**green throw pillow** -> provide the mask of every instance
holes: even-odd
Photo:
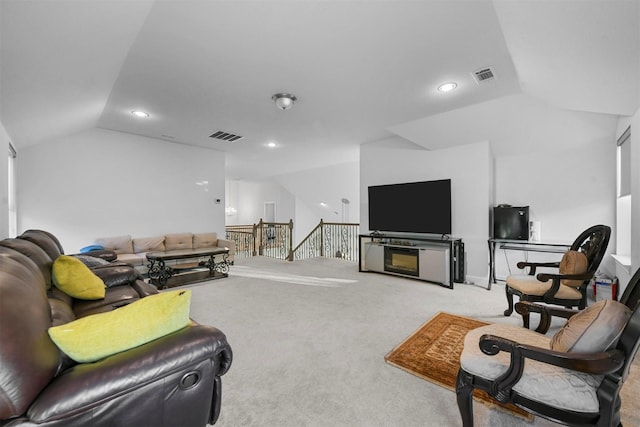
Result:
[[[105,297],[105,285],[102,279],[96,275],[80,260],[74,257],[65,255],[60,255],[54,262],[52,268],[52,277],[54,285],[67,294],[77,299],[92,300],[101,299]]]
[[[81,318],[63,325],[52,327],[48,330],[50,337],[61,350],[76,362],[83,363],[96,361],[106,357],[141,345],[183,328],[190,324],[189,318],[191,290],[176,291],[164,292],[146,297],[110,312],[101,313]]]

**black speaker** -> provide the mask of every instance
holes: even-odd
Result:
[[[453,281],[457,283],[464,283],[466,279],[466,265],[464,245],[463,241],[454,241],[453,248],[454,264]]]
[[[499,205],[493,208],[493,238],[499,239],[520,240],[529,240],[529,206],[519,207]]]

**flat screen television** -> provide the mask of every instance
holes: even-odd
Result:
[[[369,219],[369,230],[374,231],[437,234],[451,234],[452,230],[451,211],[451,179],[373,186],[368,187]]]

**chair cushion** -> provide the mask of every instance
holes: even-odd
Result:
[[[62,351],[77,362],[83,363],[96,361],[113,354],[121,352],[144,344],[188,326],[190,322],[189,315],[191,290],[180,290],[161,293],[149,296],[110,312],[96,314],[79,319],[66,324],[49,328],[48,332],[51,338]]]
[[[524,294],[530,295],[541,296],[551,288],[552,281],[543,282],[537,281],[536,276],[526,275],[512,275],[507,278],[507,285],[512,288],[518,290]],[[558,291],[555,296],[556,298],[565,299],[573,299],[578,300],[582,298],[580,291],[573,287],[560,285]]]
[[[584,253],[577,251],[570,251],[565,252],[559,266],[559,274],[582,274],[587,272],[588,268],[588,259]],[[578,287],[582,285],[584,281],[580,280],[561,279],[561,283],[566,286]]]
[[[532,360],[527,359],[521,379],[513,388],[515,392],[527,398],[544,403],[551,406],[587,413],[599,413],[599,405],[596,392],[604,376],[598,375],[591,375]],[[463,351],[460,358],[461,367],[468,373],[490,380],[494,380],[505,373],[510,363],[510,354],[506,352],[500,352],[494,356],[484,354],[479,347],[480,337],[485,334],[489,334],[513,340],[517,338],[517,342],[550,349],[550,338],[546,336],[518,326],[498,324],[493,324],[478,328],[469,332],[465,338]]]
[[[625,305],[613,300],[601,300],[572,316],[567,322],[564,327],[557,332],[551,340],[551,349],[563,352],[599,352],[608,350],[616,345],[631,315],[631,310]]]
[[[61,255],[53,262],[52,269],[52,279],[55,286],[67,294],[75,298],[89,300],[103,299],[105,295],[105,283],[96,275],[80,260],[72,256]]]

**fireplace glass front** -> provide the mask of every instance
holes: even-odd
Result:
[[[414,248],[410,248],[389,246],[385,246],[384,251],[384,270],[390,272],[414,276],[419,277],[419,265],[418,261],[419,253],[418,249]]]

